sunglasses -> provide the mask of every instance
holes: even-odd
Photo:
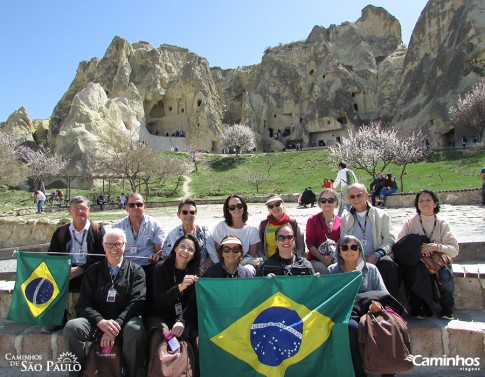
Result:
[[[136,202],[138,203],[128,203],[128,207],[130,208],[134,208],[135,206],[139,208],[143,207],[144,205],[144,203]]]
[[[279,206],[283,203],[281,202],[277,202],[273,204],[269,204],[266,206],[270,209],[273,209],[275,207],[281,207]]]
[[[179,248],[192,254],[196,251],[195,249],[188,246],[182,243],[178,245]]]
[[[189,211],[187,210],[183,210],[181,211],[183,215],[186,215],[190,213],[190,215],[195,215],[196,213],[197,212],[193,210]]]
[[[277,240],[282,242],[286,240],[291,241],[294,239],[294,235],[286,235],[288,236],[282,235],[278,235],[277,238]]]
[[[238,209],[243,209],[244,207],[245,206],[241,203],[236,204],[238,205],[228,205],[228,207],[229,211],[233,211],[237,208]]]
[[[349,251],[349,247],[351,251],[355,252],[359,250],[359,246],[355,244],[351,244],[353,245],[348,246],[350,245],[342,245],[341,248],[342,251]]]
[[[223,246],[222,251],[225,253],[230,253],[228,252],[237,253],[241,252],[241,247],[235,247]]]
[[[331,204],[335,202],[335,198],[320,198],[320,203],[327,203],[327,202]]]
[[[358,198],[362,198],[364,195],[364,193],[362,192],[356,195],[349,195],[349,199],[354,200],[352,199]]]
[[[119,243],[104,243],[105,247],[108,249],[110,249],[117,248],[117,249],[121,248],[126,244],[123,242]]]

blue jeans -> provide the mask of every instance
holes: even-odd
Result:
[[[397,193],[398,190],[396,189],[389,189],[385,187],[381,189],[380,193],[380,197],[383,199],[385,199],[386,196],[390,194]]]
[[[38,200],[37,203],[37,207],[38,213],[42,213],[44,212],[43,207],[45,201],[43,200]]]
[[[439,301],[441,308],[446,309],[453,310],[454,304],[454,300],[453,296],[454,290],[454,282],[452,272],[446,267],[442,267],[438,273],[439,279],[438,283],[438,287],[440,295]]]

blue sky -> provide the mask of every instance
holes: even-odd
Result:
[[[102,58],[114,36],[120,36],[132,43],[141,40],[146,41],[155,46],[170,44],[185,48],[207,59],[210,65],[230,68],[259,63],[266,48],[305,39],[316,24],[325,27],[347,21],[354,22],[361,16],[361,10],[368,4],[383,7],[400,21],[404,42],[408,44],[413,29],[427,0],[410,0],[406,1],[316,0],[291,1],[287,0],[248,0],[237,2],[228,0],[178,1],[146,0],[85,0],[81,1],[59,0],[16,0],[2,2],[0,17],[0,39],[1,47],[0,70],[0,121],[6,121],[9,115],[21,106],[25,106],[33,119],[44,119],[50,116],[55,106],[70,85],[80,62],[95,57]]]

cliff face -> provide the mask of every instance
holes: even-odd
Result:
[[[304,146],[331,145],[348,130],[381,118],[402,128],[420,128],[429,132],[432,145],[448,143],[454,136],[458,139],[465,130],[454,130],[448,120],[448,108],[483,75],[485,6],[482,0],[430,0],[416,24],[408,50],[402,45],[400,23],[382,7],[366,6],[358,20],[328,27],[315,26],[306,40],[271,48],[266,51],[260,64],[229,70],[209,67],[205,59],[179,47],[163,45],[157,48],[145,42],[130,43],[116,36],[102,58],[80,63],[73,82],[55,108],[50,119],[48,139],[53,150],[76,162],[79,171],[89,173],[91,158],[103,158],[96,141],[103,135],[130,130],[157,149],[168,150],[175,145],[181,150],[190,144],[212,151],[220,151],[219,138],[225,124],[242,123],[249,125],[257,132],[258,151],[278,150],[291,143],[302,142]],[[35,124],[23,108],[0,127],[15,130],[27,141]],[[41,130],[35,133],[36,140],[46,138],[46,126],[42,124]]]
[[[434,0],[428,2],[414,29],[408,50],[404,59],[400,93],[394,122],[403,128],[420,128],[428,131],[432,142],[446,146],[454,139],[459,140],[468,130],[454,129],[449,120],[448,110],[457,100],[461,94],[469,90],[484,75],[483,66],[485,55],[485,2],[478,0]]]

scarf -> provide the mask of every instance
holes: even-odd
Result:
[[[271,214],[267,216],[267,220],[268,220],[270,224],[280,226],[284,225],[290,221],[290,217],[288,214],[284,213],[280,220],[278,220],[272,215]]]

